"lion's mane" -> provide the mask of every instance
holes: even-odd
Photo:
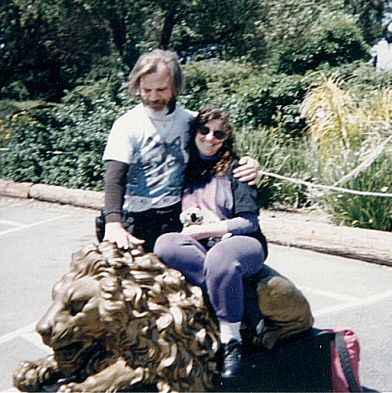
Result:
[[[157,384],[160,391],[172,390],[181,391],[203,391],[211,386],[211,376],[215,368],[215,360],[218,347],[218,330],[204,302],[202,292],[199,287],[190,285],[178,271],[168,268],[152,254],[146,254],[139,249],[133,249],[130,253],[120,250],[110,243],[104,242],[99,245],[88,246],[73,255],[70,272],[62,279],[76,281],[86,276],[90,276],[99,281],[99,294],[101,299],[99,303],[100,324],[104,324],[103,345],[114,361],[121,356],[131,368],[139,370],[133,382],[141,382],[149,384]],[[99,365],[89,364],[89,374],[100,369],[105,361],[97,355]],[[102,329],[102,326],[91,326],[91,329]]]

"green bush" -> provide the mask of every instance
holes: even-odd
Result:
[[[341,192],[329,191],[322,194],[321,203],[337,222],[342,225],[372,229],[390,231],[392,230],[392,198],[388,197],[359,195]],[[344,187],[348,189],[365,192],[391,193],[392,176],[391,159],[391,154],[387,152],[384,154],[366,170],[347,182]],[[334,173],[329,173],[332,177],[331,180],[337,180],[356,166],[355,158],[352,158],[347,164],[342,167],[335,168]]]
[[[213,104],[221,107],[228,111],[233,122],[240,128],[255,129],[261,126],[278,128],[279,132],[295,137],[303,136],[306,125],[300,115],[300,106],[306,93],[310,87],[322,83],[323,79],[321,72],[309,71],[304,75],[296,74],[272,74],[264,68],[257,68],[247,63],[240,63],[236,61],[220,61],[215,59],[187,63],[184,67],[187,84],[184,94],[179,97],[179,103],[188,109],[197,110],[202,104]],[[391,71],[383,76],[367,63],[357,61],[337,67],[321,66],[326,77],[337,74],[343,79],[348,79],[347,88],[352,89],[356,86],[364,92],[376,89],[380,84],[384,86],[391,84]]]
[[[330,214],[333,220],[342,225],[388,231],[392,231],[392,197],[357,195],[346,192],[338,192],[330,190],[310,189],[305,185],[283,179],[262,175],[258,184],[258,194],[262,207],[289,208],[300,208],[304,207],[321,208]],[[326,173],[321,160],[305,139],[295,141],[283,137],[277,130],[264,128],[255,131],[241,130],[237,132],[236,144],[237,150],[241,155],[249,155],[253,157],[257,157],[263,170],[295,180],[299,180],[315,184],[332,185],[354,169],[362,162],[357,153],[348,152],[344,164],[331,165]],[[340,187],[365,192],[391,193],[392,176],[391,159],[391,150],[387,150],[365,170]]]
[[[102,190],[104,169],[102,160],[102,156],[108,134],[113,122],[125,108],[117,105],[104,95],[91,106],[82,101],[22,111],[12,116],[9,126],[7,144],[8,151],[3,152],[0,157],[1,161],[0,176],[17,181],[23,181],[59,185],[72,188]]]
[[[247,129],[238,130],[236,134],[236,146],[237,150],[240,155],[249,155],[258,159],[262,170],[286,177],[308,181],[317,181],[318,169],[317,159],[309,154],[310,148],[305,140],[294,141],[284,136],[275,129],[262,128],[262,129],[248,131]],[[308,205],[310,201],[307,187],[302,185],[273,177],[262,175],[258,183],[259,198],[262,207],[279,206],[289,208],[299,208]]]
[[[118,116],[126,111],[128,105],[134,104],[127,96],[127,92],[120,88],[125,78],[122,72],[97,80],[98,68],[84,78],[85,84],[67,93],[61,104],[39,102],[11,103],[3,100],[1,106],[9,108],[0,126],[0,139],[4,133],[3,144],[8,148],[0,154],[0,176],[17,181],[23,181],[57,185],[73,188],[103,190],[103,181],[104,167],[102,159],[107,137],[114,121]]]
[[[42,103],[38,101],[21,101],[21,102],[4,99],[0,101],[0,148],[5,148],[11,136],[11,131],[16,119],[20,116],[25,114],[26,109],[30,109],[38,106]]]
[[[278,57],[275,61],[278,72],[282,72],[292,74],[302,74],[309,70],[316,70],[321,64],[326,64],[330,67],[335,67],[344,64],[349,64],[357,60],[367,60],[370,58],[368,45],[365,42],[360,30],[356,25],[356,20],[353,16],[337,11],[328,11],[324,10],[310,27],[306,35],[302,37],[298,37],[297,45],[282,47],[282,51],[278,53]]]
[[[206,60],[198,62],[191,62],[185,65],[184,70],[187,81],[186,93],[179,97],[179,103],[188,108],[196,110],[203,104],[213,104],[223,108],[229,112],[232,120],[237,127],[252,129],[262,126],[278,126],[281,132],[298,135],[304,128],[304,123],[299,120],[300,113],[299,108],[303,97],[311,84],[320,78],[318,74],[312,74],[307,76],[282,74],[272,75],[267,71],[233,61]]]

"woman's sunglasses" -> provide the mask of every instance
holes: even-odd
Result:
[[[226,138],[226,133],[223,131],[219,130],[215,130],[214,132],[213,130],[213,134],[216,139],[221,140]],[[203,135],[207,135],[210,133],[210,129],[207,127],[200,127],[199,129],[198,127],[198,132]]]

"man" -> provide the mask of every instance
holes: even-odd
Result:
[[[188,135],[189,121],[194,118],[195,114],[176,105],[176,97],[182,92],[184,85],[184,78],[175,52],[156,49],[140,57],[130,74],[129,81],[130,92],[140,94],[142,102],[122,116],[113,124],[103,158],[106,163],[105,184],[105,233],[104,240],[116,243],[118,247],[127,249],[131,245],[142,245],[147,252],[152,251],[156,239],[163,233],[181,231],[179,216],[181,211],[180,202],[183,183],[183,174],[188,158],[186,150]],[[247,181],[254,184],[257,174],[258,162],[248,157],[243,157],[235,175],[242,181]]]

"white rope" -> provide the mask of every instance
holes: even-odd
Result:
[[[392,139],[392,134],[383,142],[372,151],[367,154],[363,162],[360,164],[349,173],[333,185],[333,186],[337,186],[342,185],[351,179],[355,177],[365,170],[376,161],[383,151],[386,146]]]
[[[298,179],[291,178],[266,171],[260,169],[258,174],[276,178],[287,181],[297,184],[305,185],[309,188],[318,188],[322,189],[335,191],[352,194],[365,196],[388,197],[392,198],[392,194],[385,193],[371,192],[366,192],[354,190],[333,186],[329,186],[316,184]]]

